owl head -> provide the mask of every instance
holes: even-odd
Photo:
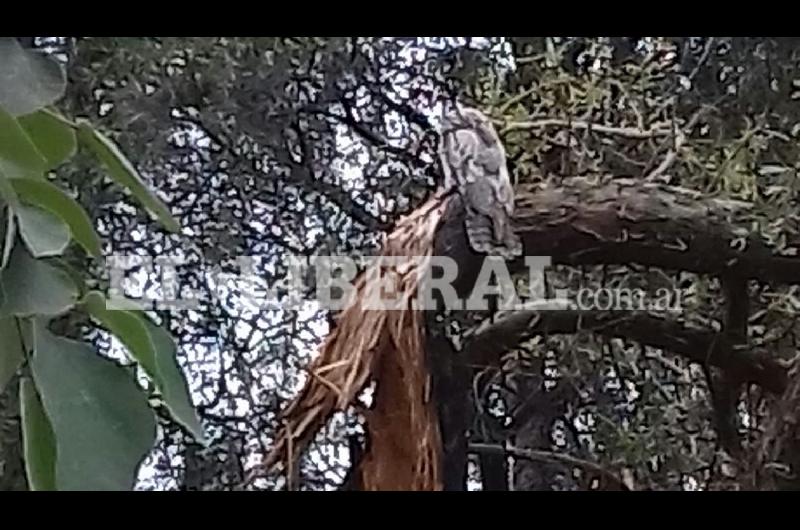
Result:
[[[490,118],[481,111],[475,108],[456,103],[450,110],[445,113],[442,121],[441,132],[445,133],[449,131],[463,129],[469,129],[475,131],[481,138],[485,144],[490,145],[498,141],[496,132]]]

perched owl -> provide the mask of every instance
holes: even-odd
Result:
[[[465,228],[471,246],[476,252],[500,256],[508,260],[522,254],[522,243],[511,227],[511,219],[514,209],[514,194],[507,167],[505,150],[489,118],[476,109],[458,106],[445,115],[442,124],[439,154],[444,176],[444,187],[446,191],[456,190],[464,200],[466,208]]]

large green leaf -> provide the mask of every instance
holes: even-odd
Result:
[[[159,387],[164,401],[173,418],[190,432],[198,442],[205,443],[205,434],[194,406],[193,406],[185,378],[177,362],[175,344],[169,333],[162,328],[147,321],[146,325],[155,348]]]
[[[45,171],[47,162],[27,133],[16,119],[0,107],[0,173],[4,173],[8,176],[35,176],[40,175]]]
[[[180,226],[171,214],[165,204],[153,193],[148,188],[135,168],[119,150],[115,144],[106,136],[92,127],[88,121],[77,119],[78,129],[78,138],[85,145],[90,148],[106,167],[111,177],[120,184],[124,186],[170,230],[176,232],[180,230]]]
[[[21,339],[19,335],[16,319],[12,317],[0,318],[0,395],[3,392],[5,387],[14,375],[24,359],[24,354]]]
[[[146,398],[129,372],[113,362],[99,356],[86,344],[52,335],[42,323],[37,322],[35,328],[35,350],[31,363],[33,376],[47,416],[52,425],[57,447],[56,479],[58,490],[129,490],[133,487],[138,467],[154,444],[156,431],[156,420]]]
[[[155,349],[149,333],[142,319],[134,312],[123,310],[108,310],[103,295],[98,292],[90,292],[85,297],[83,303],[88,312],[123,343],[133,357],[147,372],[152,377],[157,377],[158,372],[155,355]]]
[[[51,424],[43,408],[41,401],[34,384],[29,378],[22,378],[20,385],[20,398],[25,467],[28,480],[29,488],[34,491],[56,491],[56,472],[57,452],[55,439]]]
[[[19,229],[21,237],[34,257],[49,257],[61,255],[66,248],[70,241],[70,229],[61,219],[52,213],[33,206],[19,205],[16,209],[16,215],[19,222]]]
[[[123,310],[107,310],[102,294],[91,291],[84,299],[84,305],[92,316],[117,337],[124,344],[135,360],[141,364],[161,394],[166,406],[175,420],[182,425],[201,443],[205,442],[204,432],[191,401],[186,381],[176,359],[174,342],[167,331],[149,322],[145,316],[138,312]]]
[[[31,114],[19,117],[18,121],[36,146],[38,150],[45,158],[47,162],[47,169],[55,168],[75,154],[77,143],[74,129],[56,114],[47,110],[40,110]]]
[[[78,288],[65,272],[42,260],[35,259],[30,256],[23,245],[15,245],[9,263],[0,276],[0,286],[5,294],[5,299],[0,307],[0,316],[58,315],[73,307],[78,298]]]
[[[63,67],[57,62],[40,51],[23,49],[13,37],[0,37],[0,104],[0,108],[14,116],[18,116],[31,113],[43,107],[53,104],[63,96],[66,86],[66,77]]]
[[[58,216],[62,221],[68,225],[73,238],[86,249],[86,251],[95,256],[101,256],[101,245],[100,240],[87,213],[79,204],[56,186],[44,180],[20,179],[8,179],[14,190],[22,200],[40,207]]]

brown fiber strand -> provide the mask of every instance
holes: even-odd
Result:
[[[346,409],[371,379],[377,382],[374,406],[366,414],[369,444],[357,471],[360,488],[366,490],[438,490],[442,487],[439,466],[441,446],[435,406],[429,402],[429,376],[426,363],[423,311],[414,306],[419,286],[433,249],[434,238],[446,205],[446,199],[436,195],[413,212],[400,220],[383,241],[381,256],[418,258],[393,267],[377,265],[384,273],[391,270],[396,286],[393,294],[403,302],[400,307],[386,310],[365,308],[361,302],[374,295],[375,283],[365,281],[376,269],[368,269],[355,280],[354,301],[337,316],[337,325],[323,342],[318,356],[309,368],[311,375],[298,395],[283,413],[284,426],[278,434],[275,446],[265,462],[269,468],[282,461],[289,469],[289,446],[294,459],[303,451],[334,412]]]

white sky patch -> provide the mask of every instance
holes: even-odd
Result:
[[[368,187],[363,169],[369,162],[369,149],[366,141],[351,131],[347,124],[337,124],[335,132],[336,147],[341,156],[333,162],[333,166],[340,179],[341,187],[355,199]],[[392,80],[392,91],[385,95],[398,103],[410,100],[411,89],[419,85],[419,80],[412,78],[406,69],[413,64],[427,61],[431,52],[426,47],[440,49],[466,45],[468,38],[421,38],[409,42],[397,53],[400,59],[397,64],[397,70],[386,75]],[[391,146],[406,149],[415,147],[408,145],[410,137],[409,123],[397,111],[389,111],[383,117],[383,128],[379,132]],[[374,200],[364,206],[373,216],[385,211],[394,211],[398,205],[396,197],[387,197],[380,192],[375,192]],[[434,127],[440,125],[444,104],[438,100],[429,106],[418,101],[415,110],[425,116]],[[472,37],[471,43],[474,47],[489,46],[490,40],[482,37]],[[356,91],[357,99],[367,104],[368,94],[363,86]],[[499,66],[514,69],[513,58],[507,59],[499,60]],[[499,54],[507,44],[499,43],[492,46],[491,50]],[[423,161],[430,163],[435,162],[426,154]]]

